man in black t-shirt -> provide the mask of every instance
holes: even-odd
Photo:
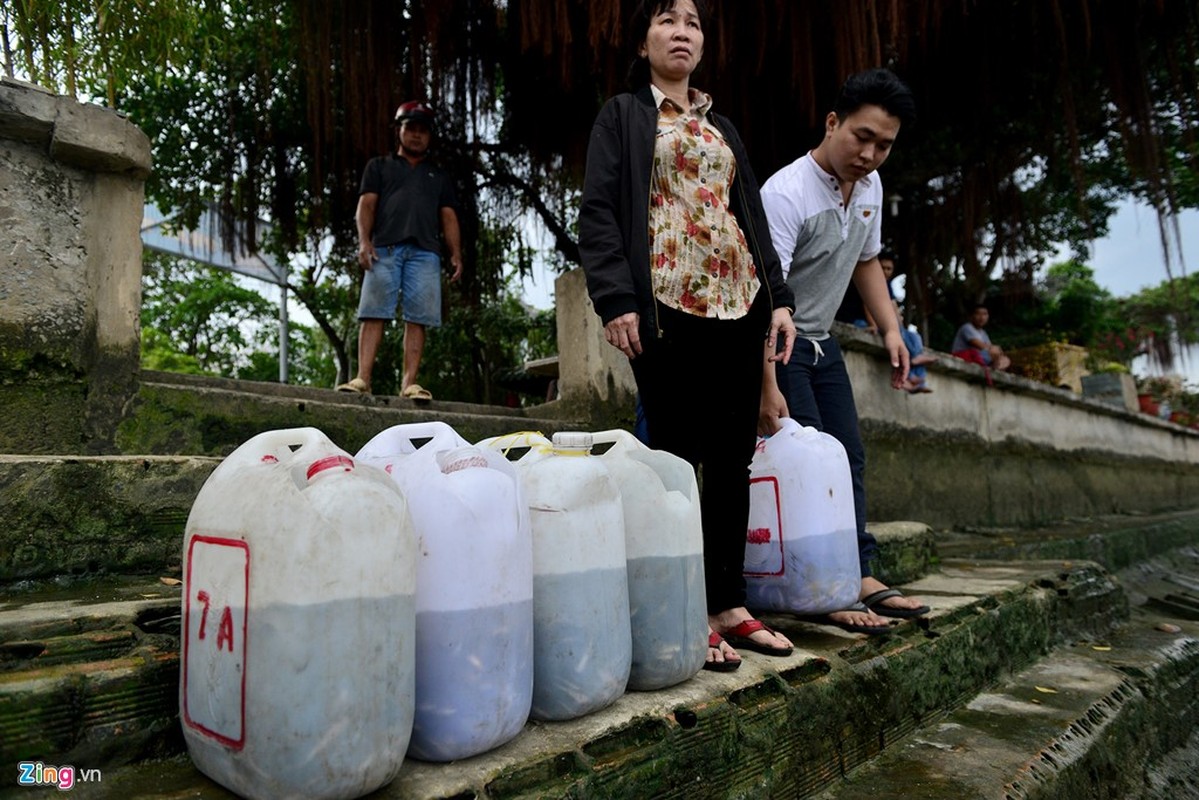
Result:
[[[415,382],[424,346],[426,328],[441,325],[441,235],[450,253],[451,281],[460,279],[463,268],[455,195],[449,175],[426,160],[434,122],[433,110],[421,101],[401,104],[395,115],[397,153],[371,159],[363,173],[356,219],[359,242],[358,260],[364,271],[358,314],[360,325],[357,377],[337,387],[339,391],[370,393],[372,371],[386,323],[394,318],[397,304],[401,303],[405,328],[401,397],[428,402],[432,394]]]

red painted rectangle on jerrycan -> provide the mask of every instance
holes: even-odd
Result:
[[[785,571],[781,525],[781,507],[778,478],[772,476],[750,479],[750,513],[747,535],[744,568],[743,573],[748,576],[782,576]]]
[[[183,621],[182,676],[184,724],[239,751],[245,744],[245,702],[250,556],[248,544],[244,541],[196,535],[189,543],[188,572],[185,583],[187,594]]]

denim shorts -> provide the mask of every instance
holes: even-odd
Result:
[[[402,299],[402,316],[404,321],[431,327],[439,326],[441,322],[441,260],[439,254],[408,244],[376,248],[379,258],[364,275],[358,314],[358,320],[375,319],[390,320],[394,318],[397,304]]]

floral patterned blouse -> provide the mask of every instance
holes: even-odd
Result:
[[[656,144],[650,194],[649,229],[652,282],[656,299],[669,307],[699,316],[733,320],[747,314],[760,286],[752,256],[737,221],[726,204],[736,168],[733,152],[706,116],[713,103],[710,96],[695,89],[690,90],[691,109],[685,110],[652,86],[659,110]]]

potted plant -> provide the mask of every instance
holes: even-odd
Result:
[[[1165,419],[1169,418],[1174,409],[1182,408],[1183,384],[1181,376],[1176,375],[1146,377],[1139,382],[1138,393],[1138,400],[1142,411]]]

